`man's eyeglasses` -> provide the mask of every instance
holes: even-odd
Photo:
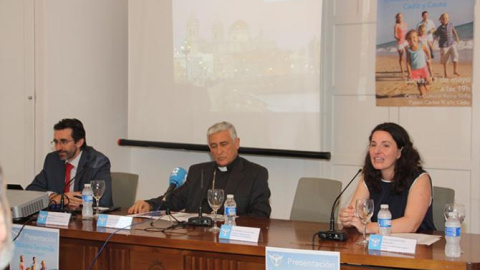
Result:
[[[59,144],[63,146],[65,146],[69,143],[75,140],[71,139],[73,140],[62,139],[59,141],[58,141],[54,139],[55,140],[51,141],[51,145],[54,146],[55,146]]]

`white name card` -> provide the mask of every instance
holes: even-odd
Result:
[[[237,240],[241,241],[254,242],[258,242],[259,238],[260,230],[260,228],[245,227],[240,226],[222,225],[220,229],[220,233],[219,238],[222,239]]]
[[[71,214],[72,213],[52,212],[44,211],[40,211],[37,220],[37,224],[40,225],[51,225],[68,226],[70,220]]]
[[[131,225],[133,221],[133,217],[129,216],[110,215],[104,214],[100,214],[98,218],[97,225],[97,227],[105,227],[121,229],[126,228]]]
[[[369,243],[368,248],[372,250],[377,250],[393,252],[407,253],[414,254],[417,242],[416,239],[411,239],[389,236],[383,236],[375,234],[371,234],[369,238]]]

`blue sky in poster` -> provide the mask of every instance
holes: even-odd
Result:
[[[421,13],[426,9],[429,13],[429,17],[434,23],[437,28],[440,24],[438,20],[439,16],[445,12],[449,13],[451,22],[457,27],[457,26],[473,22],[474,14],[474,0],[445,0],[441,1],[423,0],[378,0],[377,9],[377,45],[393,41],[393,28],[395,24],[395,15],[399,12],[403,13],[409,29],[414,28],[421,20]]]
[[[40,269],[40,265],[42,261],[46,262],[47,269],[51,270],[58,269],[59,255],[59,229],[44,228],[31,226],[26,226],[15,243],[14,255],[11,261],[10,268],[12,270],[19,270],[19,259],[22,254],[23,258],[25,269],[32,266],[33,259],[31,258],[36,257],[36,269]],[[12,234],[14,238],[17,235],[21,227],[21,225],[14,224],[12,228]]]

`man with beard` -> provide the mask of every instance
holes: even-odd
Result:
[[[47,155],[45,159],[43,169],[35,178],[26,190],[47,191],[51,201],[59,205],[63,193],[65,204],[71,207],[77,207],[82,204],[81,193],[85,184],[93,180],[105,180],[106,186],[105,192],[100,201],[100,206],[112,206],[113,204],[111,184],[110,163],[109,159],[103,154],[97,151],[92,146],[87,146],[85,130],[81,121],[74,119],[63,119],[54,125],[54,138],[51,143],[55,150]]]

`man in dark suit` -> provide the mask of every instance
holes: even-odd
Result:
[[[268,185],[268,172],[266,168],[238,156],[238,151],[240,144],[240,140],[237,136],[236,131],[233,125],[227,122],[222,122],[216,124],[209,128],[207,133],[208,139],[208,143],[213,161],[194,165],[190,167],[185,184],[174,191],[170,197],[169,202],[170,210],[177,211],[185,209],[186,212],[198,212],[199,206],[202,205],[202,209],[208,213],[212,211],[207,201],[207,190],[213,188],[224,189],[225,194],[233,194],[237,205],[237,214],[261,217],[270,217],[271,209],[269,202],[270,192]],[[130,213],[139,213],[165,207],[162,203],[163,196],[160,197],[144,201],[144,200],[137,201],[129,210]],[[223,214],[223,206],[218,212]]]
[[[46,156],[43,169],[35,178],[26,190],[47,191],[49,194],[50,200],[59,205],[61,198],[61,194],[64,192],[65,204],[72,207],[78,207],[82,202],[81,195],[84,185],[92,180],[105,180],[106,186],[105,192],[100,201],[101,206],[113,206],[111,183],[110,162],[106,156],[86,144],[86,134],[82,123],[76,119],[63,119],[54,126],[54,138],[51,144],[55,146],[55,151],[50,153]]]

